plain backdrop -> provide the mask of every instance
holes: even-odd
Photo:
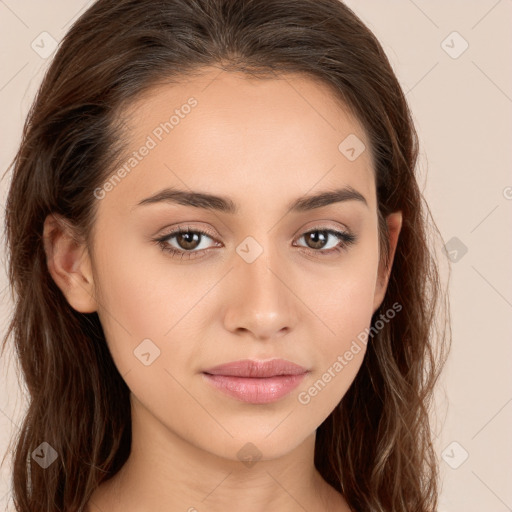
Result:
[[[450,288],[453,342],[451,353],[436,396],[439,418],[434,425],[436,445],[441,467],[443,484],[439,512],[503,512],[512,510],[512,438],[512,371],[512,269],[510,264],[512,249],[512,148],[512,0],[449,1],[433,0],[351,0],[347,2],[380,40],[402,85],[413,113],[421,144],[419,171],[421,186],[443,239],[443,246],[438,248],[442,263],[451,266]],[[46,55],[53,41],[59,42],[72,23],[91,3],[78,0],[26,1],[0,0],[0,87],[1,123],[0,156],[2,175],[14,156],[20,140],[22,124],[52,55]],[[8,352],[0,362],[0,457],[6,452],[10,436],[19,426],[25,407],[23,392],[18,385],[12,353]],[[3,335],[12,308],[6,277],[4,249],[5,241],[2,236],[2,263],[0,275],[0,329]],[[11,474],[8,457],[0,472],[0,511],[12,507],[9,492]],[[10,178],[9,173],[0,183],[0,200],[4,206]]]

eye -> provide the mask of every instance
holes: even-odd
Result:
[[[308,231],[298,239],[305,238],[309,246],[303,247],[309,251],[321,254],[322,256],[340,252],[342,250],[347,248],[356,241],[356,237],[350,233],[326,228],[319,227]],[[333,237],[336,241],[337,238],[339,243],[327,250],[324,248],[329,237]]]
[[[200,247],[205,237],[212,239],[214,238],[206,231],[188,226],[185,228],[179,228],[165,235],[154,240],[160,246],[163,251],[175,256],[188,259],[193,259],[203,256],[195,254],[205,253],[213,247]],[[350,233],[327,228],[318,227],[308,231],[298,239],[305,238],[309,246],[298,245],[298,247],[311,253],[324,256],[339,252],[347,248],[356,241],[356,237]],[[337,239],[338,243],[334,246],[325,250],[329,238]],[[171,239],[176,239],[177,247],[169,244]]]
[[[209,249],[207,248],[200,248],[200,250],[194,250],[200,247],[204,237],[213,238],[206,231],[188,226],[185,229],[181,228],[175,230],[155,240],[160,246],[163,251],[169,253],[173,256],[181,255],[181,259],[184,257],[188,259],[198,257],[194,254]],[[170,245],[168,240],[175,239],[178,244],[177,248]]]

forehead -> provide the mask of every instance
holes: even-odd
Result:
[[[250,190],[253,196],[270,197],[279,192],[284,202],[311,191],[349,185],[364,194],[370,205],[374,200],[374,176],[368,139],[364,128],[328,85],[304,75],[288,74],[262,79],[238,73],[205,68],[201,73],[181,79],[179,83],[159,84],[148,91],[125,109],[124,115],[128,148],[125,163],[131,153],[145,146],[152,146],[138,161],[122,184],[111,192],[111,197],[122,193],[131,206],[147,195],[167,186],[176,186],[236,197],[243,190]],[[362,153],[353,160],[345,151],[353,149]]]

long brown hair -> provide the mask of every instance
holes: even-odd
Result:
[[[338,0],[99,0],[80,17],[65,36],[47,72],[24,125],[20,147],[10,167],[13,171],[7,202],[5,224],[8,253],[8,277],[15,301],[13,315],[2,345],[2,353],[11,334],[19,364],[29,392],[28,409],[17,435],[13,459],[13,498],[18,512],[83,510],[96,486],[119,471],[130,453],[131,434],[129,390],[111,358],[97,313],[78,313],[69,304],[49,274],[42,240],[43,222],[49,213],[59,214],[74,227],[78,238],[90,242],[97,202],[93,192],[111,175],[122,155],[122,112],[136,97],[158,83],[171,83],[206,66],[265,77],[298,72],[330,86],[337,98],[352,111],[367,130],[374,160],[382,260],[388,261],[385,215],[401,209],[403,222],[386,295],[372,319],[372,325],[397,302],[404,309],[371,337],[361,368],[343,399],[318,429],[314,463],[324,479],[345,496],[354,511],[395,512],[431,512],[437,509],[438,467],[433,447],[429,413],[433,390],[449,349],[447,329],[435,329],[438,305],[449,306],[440,286],[440,273],[429,237],[430,213],[415,179],[418,140],[406,99],[380,43],[351,10]],[[44,471],[29,456],[46,441],[60,457]]]

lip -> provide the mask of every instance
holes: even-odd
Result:
[[[263,378],[288,375],[299,375],[307,372],[307,369],[290,361],[282,359],[274,359],[263,361],[245,359],[224,364],[208,369],[202,372],[213,375],[217,375],[252,378]]]
[[[309,371],[305,368],[289,361],[281,359],[275,359],[267,361],[242,360],[220,365],[201,372],[206,381],[217,389],[232,397],[244,402],[256,404],[262,404],[274,402],[284,397],[299,385]]]

